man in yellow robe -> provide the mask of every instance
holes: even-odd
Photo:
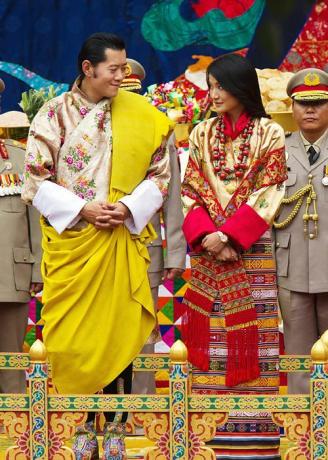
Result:
[[[162,205],[170,179],[169,160],[165,142],[171,128],[169,120],[138,95],[118,90],[125,75],[126,57],[124,41],[112,34],[97,33],[88,38],[82,46],[78,59],[80,74],[70,91],[59,96],[44,105],[32,122],[27,147],[22,198],[31,203],[42,213],[43,245],[44,253],[43,262],[44,292],[43,299],[44,339],[52,366],[54,384],[61,393],[93,393],[102,389],[106,393],[129,392],[131,386],[132,362],[145,343],[155,324],[154,311],[147,273],[149,258],[146,244],[156,237],[148,223],[153,215]],[[88,423],[78,431],[74,446],[76,458],[97,458],[98,448],[93,426],[93,419],[89,413]],[[104,445],[104,459],[109,459],[115,450],[120,451],[123,459],[122,425],[117,424],[113,414],[106,414]]]

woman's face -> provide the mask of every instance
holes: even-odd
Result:
[[[219,113],[234,112],[243,110],[243,106],[237,98],[232,95],[232,94],[225,90],[221,87],[219,82],[209,73],[209,90],[210,96],[213,102],[214,109]]]

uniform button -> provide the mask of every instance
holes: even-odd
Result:
[[[280,243],[278,241],[276,244],[276,247],[279,247],[280,245]]]
[[[27,257],[24,257],[23,260],[26,261],[27,261]]]
[[[310,233],[309,236],[310,239],[314,239],[314,237],[315,237],[313,233]]]

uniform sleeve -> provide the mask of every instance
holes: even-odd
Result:
[[[41,274],[41,262],[42,256],[41,239],[40,216],[36,209],[32,206],[28,206],[27,208],[29,227],[30,244],[31,250],[35,260],[32,270],[32,283],[41,283],[43,282]]]
[[[279,125],[274,124],[266,135],[268,136],[266,149],[262,151],[262,156],[267,155],[268,159],[265,165],[266,182],[270,185],[260,187],[253,193],[249,197],[246,203],[241,206],[233,216],[228,219],[219,229],[227,235],[237,245],[246,250],[252,246],[272,224],[276,213],[285,194],[285,188],[282,180],[286,175],[286,162],[284,150],[285,139],[283,130]]]
[[[140,183],[131,194],[126,196],[119,200],[128,207],[132,216],[125,220],[125,224],[131,233],[135,234],[139,234],[149,222],[153,216],[162,206],[168,192],[168,187],[171,175],[170,170],[170,165],[169,150],[165,139],[153,155],[151,161],[150,166],[147,172],[145,180]]]
[[[173,134],[169,140],[168,145],[170,157],[171,178],[168,190],[168,194],[167,198],[164,202],[163,209],[163,215],[166,243],[166,253],[164,261],[164,268],[185,268],[186,252],[186,241],[182,232],[183,216],[181,198],[181,189],[180,172],[175,144],[175,137]]]

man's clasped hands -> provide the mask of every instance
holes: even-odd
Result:
[[[131,216],[130,209],[121,202],[111,203],[107,202],[93,201],[94,202],[87,203],[82,209],[80,213],[81,217],[88,222],[93,224],[97,229],[112,229],[117,227],[123,224],[126,219]]]

